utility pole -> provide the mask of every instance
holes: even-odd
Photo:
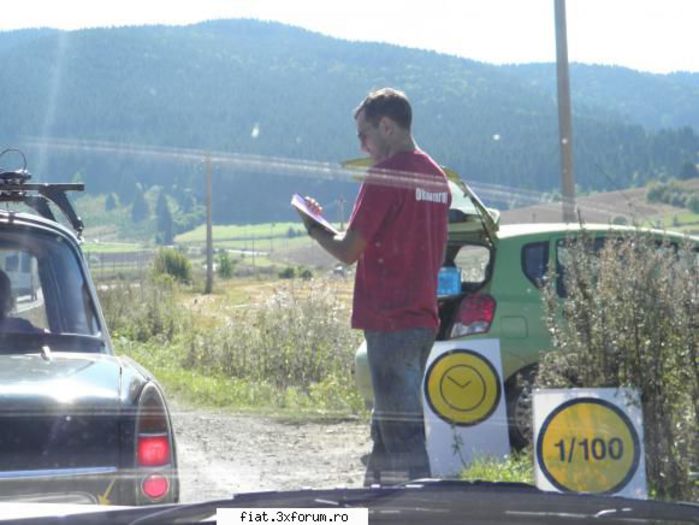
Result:
[[[207,270],[206,277],[205,294],[209,294],[212,292],[213,276],[213,251],[212,228],[212,169],[210,157],[207,154],[206,161],[206,200],[207,216],[206,239],[206,252]]]
[[[561,171],[562,213],[564,222],[575,222],[575,187],[573,170],[571,108],[569,73],[568,60],[565,0],[554,0],[557,61],[557,80],[559,133],[561,152]]]

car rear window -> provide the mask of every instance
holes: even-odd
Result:
[[[5,282],[0,289],[0,304],[2,311],[0,318],[0,331],[7,333],[27,333],[44,332],[58,334],[99,335],[100,329],[95,307],[76,254],[62,237],[36,231],[9,228],[0,230],[0,278]]]

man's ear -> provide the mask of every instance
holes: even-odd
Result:
[[[383,116],[379,122],[379,126],[384,134],[389,135],[393,133],[395,124],[389,117]]]

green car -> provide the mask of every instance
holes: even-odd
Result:
[[[439,298],[440,326],[436,341],[469,340],[485,338],[499,338],[511,445],[515,449],[521,449],[531,441],[531,386],[540,353],[553,347],[544,322],[544,308],[541,290],[549,268],[556,268],[556,290],[560,297],[566,296],[563,281],[569,241],[585,232],[595,238],[620,237],[632,231],[631,227],[597,224],[568,223],[499,225],[499,212],[486,208],[465,183],[452,170],[447,170],[452,197],[448,242],[444,265],[440,273]],[[355,353],[355,378],[359,389],[367,404],[372,403],[373,396],[365,343]],[[679,243],[688,238],[683,235],[648,229],[647,234]],[[699,246],[699,238],[692,236],[691,240]]]

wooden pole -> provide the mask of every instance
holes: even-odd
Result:
[[[212,169],[210,157],[207,154],[206,161],[206,200],[207,216],[206,239],[206,259],[207,263],[206,276],[205,294],[209,294],[212,292],[213,280],[213,251],[212,228]]]
[[[561,153],[561,179],[562,201],[562,214],[564,222],[575,222],[575,187],[573,167],[571,107],[569,73],[567,43],[565,0],[554,0],[556,37],[557,64],[558,111],[559,125],[559,133]]]

